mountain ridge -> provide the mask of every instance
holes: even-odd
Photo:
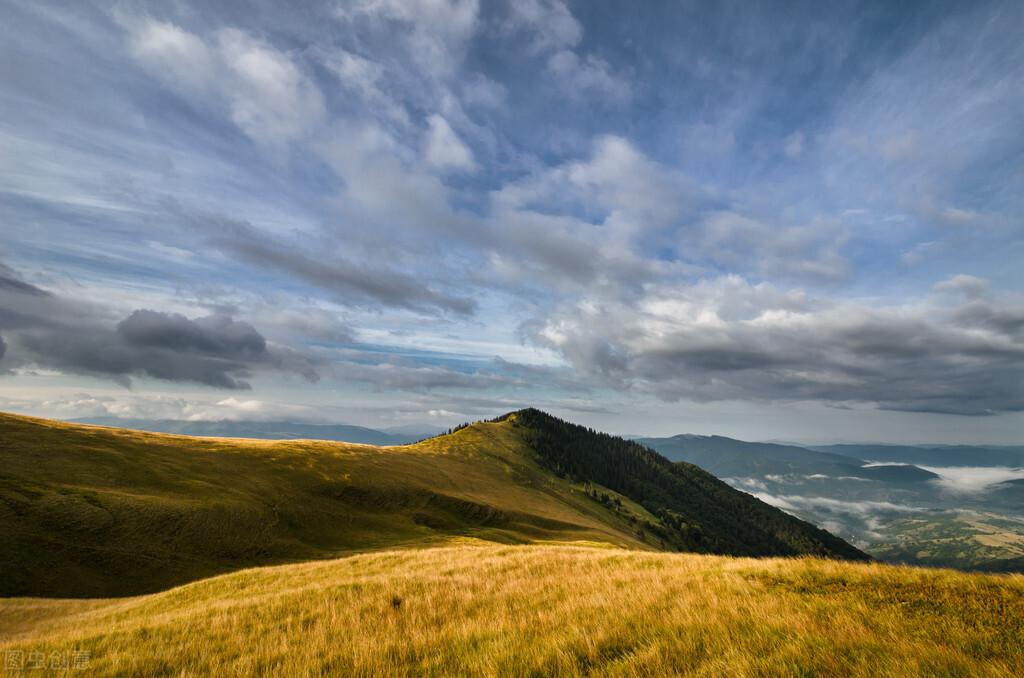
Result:
[[[505,420],[475,423],[410,446],[382,447],[312,440],[281,441],[196,438],[0,415],[0,537],[9,547],[0,553],[0,595],[113,596],[148,592],[243,567],[320,559],[383,548],[431,545],[465,537],[507,544],[598,542],[620,547],[761,555],[808,555],[860,559],[868,557],[844,542],[697,471],[677,474],[669,461],[648,450],[663,486],[658,503],[644,495],[639,502],[626,493],[644,483],[606,487],[598,478],[558,477],[535,446],[546,434]],[[708,502],[727,501],[728,511]]]

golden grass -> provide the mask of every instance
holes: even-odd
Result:
[[[0,651],[91,652],[91,669],[99,675],[544,675],[561,674],[745,676],[774,675],[971,675],[1024,676],[1024,576],[995,576],[805,559],[745,559],[573,546],[505,546],[467,544],[439,548],[377,552],[328,561],[245,570],[145,596],[103,601],[16,599],[0,600]]]

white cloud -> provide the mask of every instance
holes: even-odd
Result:
[[[428,119],[429,128],[427,134],[425,156],[428,162],[439,169],[445,170],[454,169],[468,171],[475,167],[472,151],[466,146],[443,117],[434,113]]]
[[[560,0],[516,0],[510,4],[511,13],[504,26],[507,31],[524,31],[529,34],[528,41],[529,49],[535,53],[554,51],[573,47],[581,40],[583,33],[582,27],[572,14],[565,3]]]
[[[127,32],[131,53],[144,67],[173,88],[205,105],[212,103],[224,107],[235,124],[252,139],[261,144],[278,145],[307,135],[324,120],[325,110],[322,94],[316,86],[285,53],[243,31],[232,28],[220,29],[209,43],[173,24],[152,19],[121,19]]]
[[[579,98],[591,95],[596,95],[611,103],[620,103],[629,99],[632,93],[631,86],[627,80],[613,72],[609,62],[590,54],[581,59],[575,52],[565,49],[552,54],[547,63],[547,70],[563,93],[570,98]]]
[[[467,77],[462,87],[462,97],[466,104],[487,108],[499,108],[505,103],[507,94],[505,87],[499,83],[479,74],[474,74]]]
[[[880,513],[920,513],[926,511],[923,508],[883,501],[852,501],[840,500],[824,497],[811,497],[795,495],[773,495],[765,493],[755,493],[756,497],[764,502],[788,511],[811,511],[822,510],[832,513],[847,514],[860,517],[874,516]]]
[[[354,23],[362,20],[378,24],[375,28],[380,28],[395,41],[400,41],[412,60],[411,65],[432,78],[445,78],[451,75],[462,61],[467,44],[478,28],[479,4],[476,0],[358,0],[338,7],[336,15],[343,22]],[[379,26],[383,22],[397,24],[402,28],[396,31],[393,26]]]
[[[228,80],[232,119],[240,128],[257,141],[285,142],[305,135],[324,118],[325,113],[322,95],[316,87],[285,54],[237,29],[224,29],[218,33],[218,48],[225,65],[235,77]]]
[[[134,57],[148,66],[157,75],[184,89],[202,92],[218,78],[217,55],[197,36],[171,23],[150,19],[145,19],[129,27],[129,48]]]
[[[985,491],[1000,483],[1012,480],[1024,479],[1024,469],[1008,467],[947,467],[919,466],[924,469],[937,474],[941,477],[934,482],[947,490],[959,493],[976,493]]]

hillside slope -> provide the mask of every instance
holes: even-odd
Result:
[[[809,559],[749,559],[561,546],[465,546],[370,553],[336,560],[243,571],[140,598],[100,601],[0,599],[0,652],[23,659],[31,652],[82,659],[94,675],[274,675],[490,675],[909,676],[1024,676],[1024,576],[1004,577]]]
[[[695,468],[677,472],[664,458],[614,438],[593,434],[553,443],[551,417],[526,410],[495,422],[481,423],[410,446],[385,448],[321,441],[210,440],[62,423],[0,414],[0,542],[0,594],[75,597],[114,596],[148,592],[243,567],[335,557],[359,551],[407,545],[428,546],[461,536],[504,543],[597,542],[643,549],[662,548],[754,555],[818,555],[855,558],[865,557],[841,540],[738,492]],[[609,475],[601,466],[579,466],[570,477],[559,477],[549,462],[553,448],[591,463],[585,450],[595,450],[626,472]]]
[[[609,511],[579,489],[540,468],[518,435],[507,426],[480,424],[409,447],[380,447],[320,441],[215,440],[78,425],[4,415],[0,417],[0,544],[0,594],[89,597],[125,595],[148,592],[243,567],[333,557],[352,552],[408,544],[431,544],[460,534],[509,544],[537,541],[598,541],[644,548],[632,535],[626,517]]]
[[[528,445],[540,455],[541,462],[557,474],[600,484],[630,497],[660,518],[655,533],[662,546],[673,546],[683,550],[736,555],[814,555],[855,559],[868,559],[864,553],[831,534],[733,488],[695,465],[684,463],[675,463],[636,442],[597,432],[560,420],[533,408],[506,415],[502,420],[522,430]]]

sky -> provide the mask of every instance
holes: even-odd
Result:
[[[619,434],[669,435],[684,432],[801,441],[1024,444],[1024,3],[674,2],[375,0],[332,2],[0,2],[0,328],[0,409],[43,416],[343,422],[371,426],[448,426],[530,406]]]

